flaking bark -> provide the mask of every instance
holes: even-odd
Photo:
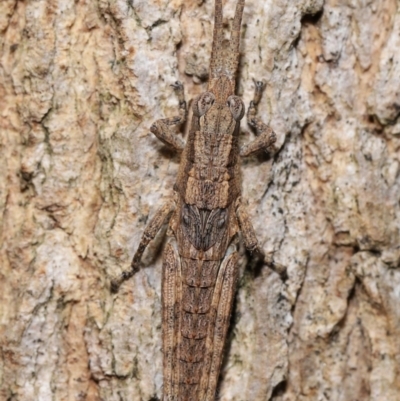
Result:
[[[161,396],[161,240],[158,236],[144,255],[145,268],[124,285],[117,297],[109,294],[108,280],[128,266],[147,221],[165,201],[177,176],[178,158],[148,133],[154,119],[174,115],[179,104],[168,86],[180,78],[192,96],[205,91],[204,68],[210,60],[213,1],[57,2],[51,0],[30,2],[4,1],[0,3],[1,170],[0,175],[1,245],[1,311],[0,398],[14,400],[154,400]],[[394,400],[400,399],[399,370],[400,359],[399,142],[400,13],[397,1],[246,1],[243,18],[246,28],[242,36],[239,89],[247,107],[254,90],[253,78],[268,84],[258,110],[277,134],[280,150],[274,160],[256,156],[242,165],[244,198],[263,249],[275,263],[287,268],[282,277],[267,266],[250,270],[242,253],[239,288],[219,390],[221,400]],[[224,3],[225,21],[232,21],[235,0]]]

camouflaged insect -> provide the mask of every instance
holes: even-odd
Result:
[[[225,340],[229,324],[238,273],[238,233],[241,232],[246,247],[249,251],[261,253],[254,231],[241,199],[240,159],[261,150],[273,151],[276,137],[273,131],[256,116],[256,108],[261,96],[264,84],[256,82],[254,98],[247,112],[248,124],[256,130],[257,138],[241,148],[239,144],[240,121],[246,112],[243,102],[235,93],[236,76],[239,60],[240,32],[244,0],[238,0],[229,41],[224,40],[222,8],[222,0],[215,0],[215,19],[208,89],[194,100],[192,108],[193,116],[186,144],[174,129],[186,120],[187,110],[182,83],[176,82],[174,86],[179,99],[179,116],[155,121],[150,131],[162,141],[182,153],[179,171],[172,198],[158,210],[146,228],[132,261],[131,268],[112,281],[112,289],[116,291],[121,283],[138,271],[141,258],[146,247],[165,223],[169,222],[168,238],[163,257],[162,294],[163,366],[163,401],[214,401],[221,365]]]

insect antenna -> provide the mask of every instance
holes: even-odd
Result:
[[[229,41],[224,40],[223,27],[223,23],[222,0],[215,0],[215,14],[212,49],[210,65],[210,72],[209,89],[213,87],[214,81],[222,76],[226,76],[231,82],[233,90],[235,86],[236,74],[239,62],[240,35],[242,18],[245,0],[238,0],[232,25],[231,34]]]
[[[223,19],[222,4],[222,0],[215,0],[215,13],[212,48],[210,66],[210,79],[216,78],[220,75],[223,59],[222,54],[223,56]]]
[[[237,57],[232,61],[236,62],[235,69],[235,73],[239,59],[240,36],[241,24],[243,12],[245,0],[238,0],[236,7],[235,14],[233,22],[231,31],[230,46],[230,53]]]

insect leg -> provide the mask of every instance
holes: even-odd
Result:
[[[140,242],[138,248],[135,253],[132,260],[130,269],[123,272],[117,277],[111,281],[111,288],[112,292],[117,292],[120,285],[126,280],[133,276],[139,269],[139,265],[142,255],[150,241],[154,238],[161,228],[166,221],[169,220],[171,214],[174,210],[176,206],[174,201],[171,200],[163,205],[161,208],[159,208],[154,216],[146,227],[143,234]]]
[[[249,125],[255,129],[257,134],[257,138],[251,142],[241,147],[240,154],[243,158],[261,150],[268,152],[275,152],[274,144],[276,141],[276,135],[272,129],[264,123],[262,121],[259,117],[256,116],[257,112],[257,106],[261,98],[262,92],[264,88],[264,84],[260,81],[255,81],[255,91],[253,100],[250,103],[247,114],[247,120]]]
[[[242,234],[246,249],[253,252],[258,250],[258,241],[253,227],[249,216],[246,210],[244,205],[242,203],[239,197],[236,203],[236,213]]]
[[[271,254],[265,255],[263,250],[258,246],[258,241],[253,227],[250,219],[244,205],[241,202],[240,198],[239,198],[236,205],[236,212],[246,248],[252,253],[253,262],[257,263],[262,262],[266,264],[276,272],[283,277],[286,273],[286,267],[281,264],[276,262]]]
[[[222,262],[216,285],[212,302],[212,320],[214,324],[210,325],[209,329],[208,340],[206,344],[206,364],[209,374],[203,377],[207,380],[202,382],[199,391],[200,395],[199,400],[210,401],[214,401],[223,356],[223,352],[227,331],[229,327],[231,313],[236,291],[236,285],[238,273],[238,254],[236,251],[226,256]]]
[[[183,150],[185,143],[180,136],[178,136],[173,127],[181,124],[185,122],[187,117],[187,104],[184,98],[184,88],[182,83],[176,80],[175,84],[171,85],[173,87],[177,94],[179,102],[179,115],[174,117],[161,119],[154,122],[150,129],[151,132],[164,143],[171,146],[179,151]]]
[[[162,308],[163,331],[162,335],[163,339],[163,401],[176,401],[178,398],[178,361],[177,354],[179,323],[179,314],[178,307],[181,296],[180,285],[180,259],[176,248],[176,244],[174,240],[170,240],[167,244],[163,255],[162,300],[163,307]]]

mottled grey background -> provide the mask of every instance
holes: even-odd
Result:
[[[190,99],[204,90],[211,44],[213,1],[175,0],[37,0],[3,0],[0,4],[0,220],[0,399],[12,401],[86,400],[91,401],[158,400],[162,392],[162,370],[160,294],[162,235],[153,243],[145,257],[143,270],[123,285],[117,296],[109,293],[109,279],[127,267],[149,216],[169,197],[180,159],[148,132],[153,120],[176,113],[178,103],[169,84],[180,78]],[[227,401],[398,401],[400,397],[400,252],[399,161],[400,131],[400,2],[393,0],[246,0],[239,91],[247,105],[253,95],[253,78],[267,83],[259,114],[276,130],[280,150],[272,159],[262,154],[243,163],[243,193],[263,250],[288,270],[282,277],[268,267],[249,269],[247,255],[241,256],[241,277],[218,398]],[[226,23],[232,20],[235,0],[224,2]],[[252,137],[243,123],[243,142]]]

